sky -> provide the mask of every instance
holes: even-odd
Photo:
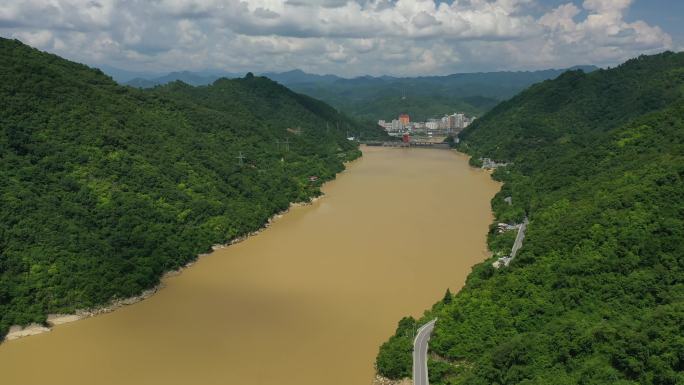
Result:
[[[229,72],[302,70],[313,73],[346,76],[373,75],[414,76],[487,71],[559,68],[587,64],[613,66],[635,56],[669,50],[684,51],[684,0],[292,0],[0,0],[0,36],[18,39],[34,47],[94,66],[108,66],[134,71],[161,73],[180,70]]]

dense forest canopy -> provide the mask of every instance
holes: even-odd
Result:
[[[47,313],[69,312],[102,304],[113,299],[131,296],[158,283],[163,272],[182,266],[217,243],[224,243],[261,227],[270,216],[289,207],[290,202],[303,201],[320,194],[319,185],[344,169],[343,163],[360,156],[357,144],[346,140],[346,130],[368,130],[324,103],[294,92],[266,78],[249,75],[239,80],[220,79],[210,86],[194,87],[178,82],[145,91],[121,86],[100,71],[31,48],[15,40],[0,39],[0,254],[0,338],[6,333],[10,325],[45,321]]]
[[[502,103],[462,133],[460,149],[470,154],[475,165],[481,156],[513,163],[496,171],[493,176],[505,183],[492,202],[497,222],[520,222],[526,214],[530,221],[523,249],[507,268],[494,269],[491,262],[511,244],[510,234],[498,234],[492,225],[488,241],[494,257],[475,267],[462,291],[435,304],[418,323],[438,318],[430,346],[429,376],[431,384],[684,384],[684,53],[665,53],[653,56],[642,56],[612,69],[587,74],[576,70],[533,86],[512,99]],[[408,317],[400,322],[397,333],[381,347],[376,364],[380,373],[391,378],[410,376],[412,331],[416,321]],[[503,201],[511,196],[512,206]]]

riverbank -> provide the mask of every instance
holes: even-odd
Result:
[[[413,382],[411,378],[406,378],[397,380],[393,380],[382,376],[377,374],[376,374],[373,380],[372,385],[413,385]]]
[[[132,305],[148,298],[164,287],[164,281],[168,278],[180,274],[186,269],[195,264],[198,260],[211,254],[216,251],[244,241],[249,238],[258,234],[270,227],[272,223],[282,217],[294,208],[310,205],[322,198],[324,195],[322,192],[320,196],[312,197],[309,201],[301,202],[291,202],[288,208],[271,216],[265,224],[259,230],[251,232],[245,235],[237,237],[225,244],[217,244],[212,246],[210,252],[206,253],[198,254],[196,258],[178,269],[166,272],[160,279],[160,283],[152,288],[146,290],[135,296],[122,299],[115,299],[107,304],[89,309],[81,309],[76,311],[72,314],[48,314],[45,324],[32,323],[25,326],[17,325],[12,325],[7,333],[0,343],[50,332],[56,326],[73,322],[103,314],[109,313],[126,306]]]
[[[40,334],[51,331],[53,327],[102,314],[108,313],[120,308],[126,306],[136,303],[148,298],[164,286],[160,284],[150,289],[144,291],[140,294],[135,296],[123,299],[116,299],[106,305],[90,309],[77,310],[74,314],[49,314],[45,324],[41,324],[33,323],[23,327],[16,325],[11,326],[5,338],[6,341],[9,341]],[[180,273],[181,270],[191,265],[191,263],[178,270],[166,273],[162,278],[162,280],[170,276]]]
[[[405,377],[411,373],[412,367],[402,365],[401,369],[393,363],[388,365],[381,364],[395,361],[400,355],[410,354],[405,349],[406,344],[414,342],[411,337],[414,331],[412,326],[410,330],[402,330],[402,320],[390,340],[380,346],[379,352],[375,362],[375,371],[373,381],[373,385],[396,385],[413,384],[413,379]],[[476,166],[471,162],[472,156],[457,149],[451,149],[454,153],[465,158],[469,168],[473,171],[484,173],[490,180],[498,184],[497,193],[501,191],[502,185],[497,182],[493,176],[493,170]],[[493,253],[488,244],[485,243],[486,247],[486,252],[480,260],[475,260],[470,267],[471,270],[492,257]],[[426,310],[421,317],[417,317],[418,323],[424,323],[431,319],[436,318],[434,314],[430,314],[431,310]],[[488,205],[491,219],[495,219],[495,211],[492,202]],[[451,290],[454,288],[446,288],[454,295],[458,293],[462,287],[460,287],[456,290]],[[484,227],[481,235],[486,238],[488,231]],[[412,354],[410,361],[401,361],[406,364],[413,362]],[[383,359],[379,358],[384,355]]]
[[[393,325],[403,314],[421,315],[426,304],[443,294],[447,287],[454,291],[461,287],[472,265],[487,257],[484,234],[491,220],[489,202],[498,187],[485,173],[468,166],[467,157],[452,151],[420,149],[364,148],[364,156],[321,188],[325,198],[272,219],[267,231],[226,248],[219,246],[210,258],[203,258],[180,275],[164,280],[164,288],[142,302],[110,313],[54,328],[52,332],[0,345],[0,382],[23,384],[88,385],[95,377],[103,385],[163,383],[171,385],[194,383],[219,385],[227,382],[248,385],[279,383],[285,385],[316,385],[323,381],[332,385],[368,383],[373,379],[373,362],[378,346],[391,331]],[[30,370],[30,362],[41,362],[41,371]]]

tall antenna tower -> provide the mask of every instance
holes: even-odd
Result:
[[[282,144],[283,148],[286,152],[289,151],[289,139],[287,139],[283,141],[279,140],[276,140],[277,150],[280,150]]]
[[[245,157],[242,152],[239,152],[239,156],[235,157],[238,159],[238,164],[239,166],[243,166],[244,164],[244,159]]]

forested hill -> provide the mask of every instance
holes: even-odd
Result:
[[[343,163],[360,155],[356,145],[345,138],[346,131],[363,129],[322,102],[295,93],[269,79],[251,76],[233,80],[221,79],[209,86],[195,88],[179,82],[145,91],[119,85],[99,71],[34,49],[17,41],[0,39],[0,252],[0,338],[10,325],[44,321],[47,313],[61,313],[94,306],[118,298],[131,296],[156,284],[163,272],[184,265],[216,243],[223,243],[261,227],[269,217],[296,201],[303,201],[319,194],[319,186],[344,168]]]
[[[506,72],[466,73],[449,75],[399,78],[386,76],[380,77],[365,76],[351,79],[338,78],[333,80],[328,77],[281,77],[276,74],[270,76],[297,91],[325,101],[358,119],[376,122],[380,119],[388,120],[395,118],[402,113],[408,113],[414,121],[425,121],[430,118],[439,118],[445,114],[457,111],[464,112],[469,115],[480,116],[500,102],[513,96],[536,82],[555,78],[569,69],[547,69],[549,70]],[[588,72],[597,69],[593,66],[580,66]]]
[[[513,235],[490,230],[489,243],[495,257],[475,267],[464,289],[454,297],[448,294],[428,312],[420,322],[439,317],[429,346],[433,353],[429,367],[432,384],[684,384],[684,53],[668,53],[652,56],[643,56],[612,69],[586,74],[576,71],[536,85],[497,107],[462,133],[461,149],[473,155],[473,164],[482,156],[514,164],[497,170],[494,176],[504,182],[502,190],[492,201],[497,222],[520,222],[526,212],[530,221],[523,248],[507,268],[494,269],[492,261],[509,250]],[[410,347],[414,320],[406,317],[393,337],[380,350],[376,364],[380,373],[393,378],[409,375],[411,366]],[[502,200],[511,195],[512,207]]]
[[[473,73],[465,73],[440,76],[407,77],[403,78],[386,76],[379,77],[363,76],[349,79],[330,75],[316,75],[297,70],[279,73],[269,72],[261,74],[296,91],[324,101],[357,119],[375,125],[379,119],[392,119],[403,113],[408,113],[414,121],[423,121],[457,111],[464,112],[469,115],[479,116],[493,107],[500,101],[511,97],[534,83],[555,78],[567,70],[582,69],[588,72],[596,70],[595,66],[580,66],[567,69],[552,69],[532,71]],[[149,79],[137,78],[124,83],[134,87],[145,88],[180,80],[193,85],[203,85],[213,83],[219,76],[206,73],[197,73],[185,71],[170,73],[164,76]],[[225,72],[224,77],[234,78],[239,75]],[[116,71],[109,70],[117,79],[123,81]]]

